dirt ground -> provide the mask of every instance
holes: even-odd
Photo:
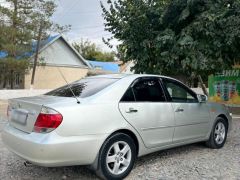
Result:
[[[135,167],[131,173],[126,179],[133,180],[138,179],[145,180],[162,180],[185,179],[195,180],[200,179],[225,180],[240,180],[240,119],[233,119],[233,129],[229,135],[226,144],[222,149],[216,150],[210,149],[206,147],[201,143],[195,144],[158,152],[139,158],[136,163]],[[45,180],[74,179],[88,180],[93,179],[98,179],[93,172],[92,172],[87,168],[83,166],[48,168],[36,166],[25,167],[23,164],[25,161],[9,151],[2,142],[1,137],[1,133],[6,122],[5,118],[1,118],[1,116],[6,117],[6,110],[7,106],[6,101],[0,101],[0,180],[7,180],[11,179],[18,180],[29,180],[36,179]]]

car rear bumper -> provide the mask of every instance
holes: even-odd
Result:
[[[54,132],[49,133],[45,134],[35,133],[34,132],[29,134],[21,131],[7,124],[2,133],[2,138],[5,145],[13,152],[24,159],[34,164],[42,166],[51,167],[60,166],[83,165],[88,165],[93,163],[98,153],[101,146],[105,139],[108,135],[107,134],[79,136],[75,136],[63,137]]]

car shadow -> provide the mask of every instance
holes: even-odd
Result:
[[[146,156],[139,157],[135,165],[135,167],[137,167],[146,164],[146,162],[156,163],[154,162],[159,161],[160,161],[163,159],[165,160],[170,159],[176,156],[180,156],[187,153],[191,153],[194,151],[201,151],[204,149],[208,149],[205,144],[206,143],[201,142],[199,143],[189,144],[167,149],[165,150],[161,150],[150,154],[144,155]]]
[[[21,159],[20,159],[16,161],[19,166],[17,167],[12,169],[12,174],[13,176],[16,172],[16,168],[17,169],[21,172],[25,172],[22,174],[25,176],[21,176],[21,179],[34,179],[33,177],[38,177],[36,176],[40,177],[35,179],[83,179],[85,180],[92,179],[99,179],[92,170],[91,170],[86,166],[79,166],[57,167],[42,167],[34,165],[29,166],[25,167],[23,164],[25,162]],[[193,151],[199,151],[202,149],[207,148],[202,144],[204,143],[197,143],[195,144],[187,145],[170,149],[160,151],[146,155],[137,159],[136,163],[134,168],[138,168],[139,166],[143,166],[147,164],[150,165],[157,162],[162,160],[162,159],[166,160],[174,157],[175,156],[181,156],[181,154],[191,153]],[[20,164],[18,163],[22,163],[22,166]],[[19,176],[15,175],[19,178]]]

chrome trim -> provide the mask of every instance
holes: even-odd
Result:
[[[177,126],[173,125],[175,126],[161,126],[155,127],[141,128],[142,131],[145,131],[155,129],[172,128],[170,127],[176,128],[174,127],[179,127],[192,125],[205,124],[209,123],[207,120],[206,122],[198,123],[194,123],[186,124]]]

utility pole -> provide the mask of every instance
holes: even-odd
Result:
[[[43,27],[42,24],[42,22],[40,22],[40,25],[38,34],[37,43],[35,55],[34,57],[33,68],[32,74],[31,81],[30,89],[33,89],[34,83],[35,74],[37,63],[38,57],[40,46],[41,39]]]

